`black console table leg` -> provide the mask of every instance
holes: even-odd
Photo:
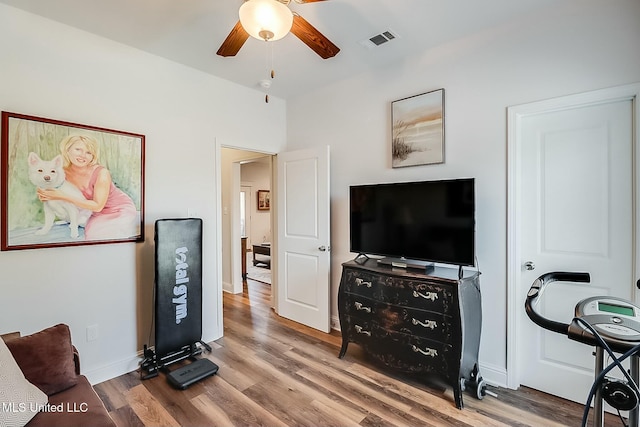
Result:
[[[454,385],[453,389],[454,391],[454,396],[456,407],[459,409],[463,409],[463,402],[462,391],[459,384],[458,385]]]
[[[342,359],[346,353],[349,341],[343,336],[341,349],[339,354],[338,357]]]

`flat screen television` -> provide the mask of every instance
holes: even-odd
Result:
[[[461,266],[475,266],[475,182],[473,178],[362,185],[350,186],[350,251],[362,255],[373,255],[389,257],[381,262],[394,265],[399,264],[405,267],[428,267],[428,263],[437,262]],[[413,260],[421,262],[413,264]]]

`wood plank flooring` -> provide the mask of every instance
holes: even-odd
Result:
[[[523,387],[517,391],[489,387],[498,397],[487,396],[480,401],[464,392],[464,410],[456,410],[451,389],[435,383],[427,385],[381,371],[370,363],[357,345],[350,344],[344,359],[337,358],[341,342],[340,333],[325,334],[277,316],[269,307],[270,286],[248,279],[243,295],[224,294],[224,337],[212,343],[212,352],[202,354],[220,366],[218,374],[181,391],[171,388],[163,375],[142,381],[136,371],[94,386],[118,427],[141,426],[376,426],[438,427],[453,426],[580,426],[583,406]],[[618,417],[606,414],[606,426],[622,426]]]

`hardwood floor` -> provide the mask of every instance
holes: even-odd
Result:
[[[279,317],[269,307],[270,286],[248,279],[243,295],[224,294],[224,337],[212,343],[212,352],[202,354],[220,366],[218,374],[181,391],[171,388],[162,374],[155,378],[142,381],[136,371],[99,384],[95,388],[118,426],[431,426],[580,426],[583,406],[523,387],[518,391],[490,388],[497,396],[478,400],[468,393],[464,393],[465,409],[456,410],[451,389],[436,384],[426,385],[380,371],[368,361],[357,345],[351,343],[344,359],[337,358],[341,342],[340,333],[325,334]],[[606,414],[607,427],[623,425],[617,417]]]

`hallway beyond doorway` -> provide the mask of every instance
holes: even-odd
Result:
[[[253,253],[248,250],[246,255],[247,269],[247,278],[251,279],[267,284],[271,285],[271,271],[269,268],[263,267],[266,264],[258,263],[255,267],[253,264]]]

